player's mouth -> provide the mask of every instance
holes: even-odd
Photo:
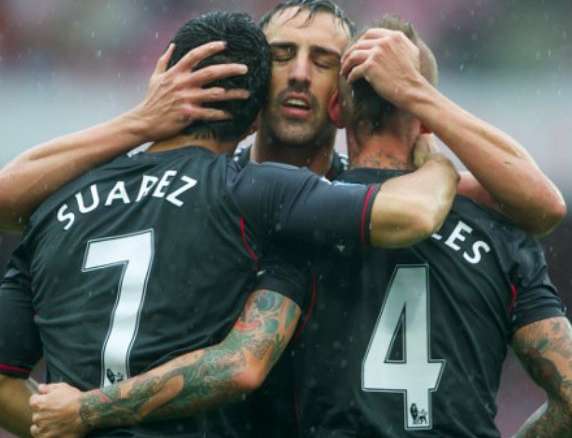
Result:
[[[285,115],[292,118],[306,119],[310,116],[312,108],[308,96],[301,94],[288,94],[282,101],[281,107],[284,114]]]

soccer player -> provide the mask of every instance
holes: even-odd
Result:
[[[572,432],[572,393],[569,388],[572,376],[569,358],[572,353],[572,330],[559,297],[550,280],[540,244],[497,214],[459,196],[441,229],[429,239],[404,250],[369,250],[361,259],[341,257],[319,285],[318,304],[295,352],[298,364],[301,436],[314,437],[497,437],[495,399],[508,344],[512,347],[533,379],[547,392],[548,403],[521,431],[519,436],[569,436]],[[412,170],[411,147],[426,129],[438,131],[440,123],[460,124],[462,113],[444,122],[445,115],[422,110],[443,99],[433,86],[437,80],[437,65],[432,53],[410,25],[394,17],[386,17],[363,34],[343,57],[342,72],[349,82],[341,81],[341,104],[332,106],[332,118],[346,125],[352,169],[340,176],[341,181],[368,183],[384,181]],[[419,53],[420,69],[414,67],[405,55],[411,51]],[[399,96],[394,90],[405,87],[410,91]]]
[[[250,94],[247,100],[222,105],[233,117],[226,121],[193,123],[179,135],[155,143],[148,152],[113,160],[63,187],[39,207],[31,217],[23,240],[16,252],[0,290],[0,373],[24,378],[44,352],[49,382],[66,381],[82,389],[102,388],[87,394],[78,407],[83,429],[150,422],[140,428],[110,431],[144,437],[149,434],[196,436],[238,433],[223,410],[203,415],[187,416],[249,392],[260,385],[291,337],[304,301],[303,275],[283,262],[274,245],[294,239],[316,243],[347,244],[403,245],[428,236],[440,225],[452,200],[458,176],[449,161],[433,154],[416,174],[393,182],[377,192],[377,186],[331,184],[309,171],[277,164],[238,166],[230,156],[238,141],[247,133],[265,99],[270,69],[270,53],[263,34],[245,14],[212,13],[189,21],[174,37],[173,63],[200,44],[225,39],[229,49],[198,64],[198,69],[217,63],[240,60],[248,66],[249,74],[220,81],[225,88],[246,88]],[[96,401],[105,401],[106,412],[91,409]],[[180,422],[155,423],[173,417],[187,417]],[[0,393],[14,380],[0,379]],[[34,435],[45,433],[40,424],[31,429]],[[21,383],[18,400],[26,393]],[[401,206],[410,203],[409,211],[400,211]],[[132,397],[126,410],[124,396]]]

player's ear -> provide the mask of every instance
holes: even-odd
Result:
[[[341,104],[340,99],[340,94],[337,90],[331,97],[328,104],[328,113],[331,120],[335,126],[339,129],[346,127],[343,121]]]

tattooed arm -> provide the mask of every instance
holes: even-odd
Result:
[[[108,387],[83,393],[65,384],[58,384],[39,387],[41,395],[33,396],[31,402],[34,413],[32,431],[35,436],[80,436],[95,428],[112,427],[173,418],[185,417],[248,393],[258,388],[289,342],[300,316],[300,308],[291,300],[277,293],[267,290],[258,290],[250,296],[240,317],[227,337],[219,344],[180,356],[146,373]]]
[[[547,319],[524,326],[515,333],[513,340],[513,349],[535,382],[546,391],[548,399],[547,403],[531,416],[515,436],[520,438],[533,437],[570,437],[572,433],[572,328],[569,321],[564,317],[556,317]]]

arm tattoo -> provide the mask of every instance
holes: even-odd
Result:
[[[563,317],[556,317],[530,324],[520,329],[515,333],[513,341],[513,349],[534,381],[544,389],[548,396],[548,403],[535,413],[526,423],[517,436],[522,437],[551,436],[570,436],[572,429],[572,328],[568,320]]]
[[[81,401],[80,416],[83,423],[90,428],[111,427],[172,418],[181,418],[238,397],[252,388],[241,383],[241,377],[253,363],[262,363],[264,372],[268,372],[283,352],[293,333],[300,314],[300,308],[288,298],[268,290],[260,290],[251,294],[240,317],[227,337],[219,344],[181,356],[147,373],[107,387],[84,394]]]

